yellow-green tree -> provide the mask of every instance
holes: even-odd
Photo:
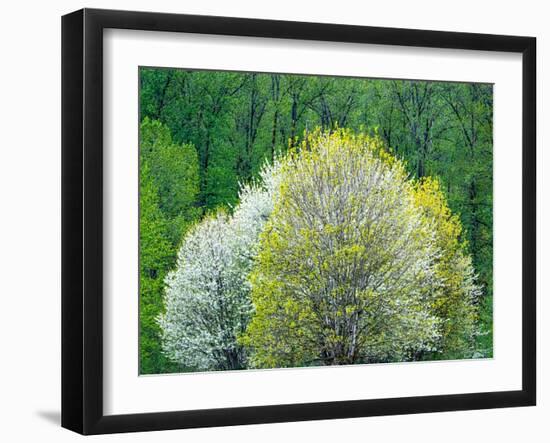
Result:
[[[461,239],[463,232],[459,217],[451,213],[438,180],[426,176],[415,184],[415,197],[417,205],[424,211],[425,215],[434,228],[436,244],[440,254],[435,264],[435,272],[442,285],[432,303],[433,312],[441,319],[441,335],[440,342],[437,347],[438,351],[433,357],[438,358],[463,358],[473,356],[476,330],[477,316],[476,306],[480,292],[475,282],[474,271],[471,258],[467,253],[467,243]]]
[[[316,131],[308,136],[299,149],[290,153],[283,165],[279,197],[261,238],[256,265],[251,276],[253,301],[256,311],[241,341],[251,349],[250,362],[257,367],[270,367],[379,362],[411,360],[433,353],[441,354],[445,346],[463,351],[472,334],[470,327],[473,323],[473,299],[477,291],[469,259],[463,252],[459,241],[460,223],[451,214],[435,181],[425,180],[419,183],[409,178],[403,163],[388,153],[379,138],[338,129],[332,133]]]

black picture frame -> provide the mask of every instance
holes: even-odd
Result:
[[[536,124],[536,38],[372,27],[173,14],[84,9],[63,16],[62,21],[62,426],[82,434],[94,434],[325,419],[525,406],[536,405]],[[507,52],[522,54],[523,77],[522,118],[522,193],[523,199],[522,230],[522,390],[476,393],[298,404],[282,404],[262,406],[121,415],[103,415],[103,301],[102,297],[103,267],[103,30],[108,28],[324,41]]]

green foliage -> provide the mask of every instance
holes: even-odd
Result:
[[[186,229],[191,223],[197,219],[200,213],[200,209],[196,207],[196,201],[199,191],[199,173],[197,153],[194,147],[189,144],[178,145],[173,143],[168,128],[159,122],[145,118],[142,122],[140,128],[140,153],[142,158],[148,162],[159,194],[159,205],[168,222],[168,233],[173,244],[177,245]]]
[[[157,323],[157,318],[163,311],[164,279],[168,270],[174,266],[177,247],[183,234],[198,217],[201,209],[195,206],[199,188],[198,161],[196,151],[192,145],[178,145],[173,143],[168,127],[157,121],[145,117],[140,126],[140,322],[140,373],[160,373],[174,371],[179,367],[170,362],[162,353],[160,342],[160,330]]]
[[[173,251],[166,235],[166,221],[159,207],[158,191],[151,176],[148,164],[142,160],[140,167],[140,302],[140,373],[155,373],[164,372],[171,366],[162,353],[159,338],[160,331],[155,319],[163,309],[161,296],[164,284],[164,278],[172,260]]]

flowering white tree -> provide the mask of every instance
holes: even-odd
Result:
[[[163,350],[168,357],[185,366],[200,370],[241,369],[246,366],[246,357],[243,347],[237,343],[237,337],[244,332],[254,309],[250,299],[250,285],[248,278],[257,249],[258,237],[273,208],[274,195],[277,188],[277,171],[280,165],[276,162],[274,166],[265,166],[260,172],[260,181],[242,186],[239,195],[240,202],[231,215],[221,212],[208,217],[191,229],[184,239],[178,254],[176,269],[168,274],[166,280],[165,311],[159,318],[162,335]]]

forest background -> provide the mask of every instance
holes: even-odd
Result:
[[[327,130],[343,127],[379,135],[386,143],[390,152],[405,161],[411,177],[436,176],[441,181],[451,210],[459,215],[482,293],[479,307],[481,332],[478,345],[490,357],[492,350],[492,223],[493,85],[399,80],[387,80],[276,74],[245,73],[154,68],[140,68],[140,370],[141,374],[175,372],[183,369],[163,356],[156,318],[163,308],[164,277],[175,264],[178,247],[185,232],[205,215],[223,207],[230,209],[237,203],[239,185],[255,178],[263,164],[297,143],[304,133],[317,127]]]

